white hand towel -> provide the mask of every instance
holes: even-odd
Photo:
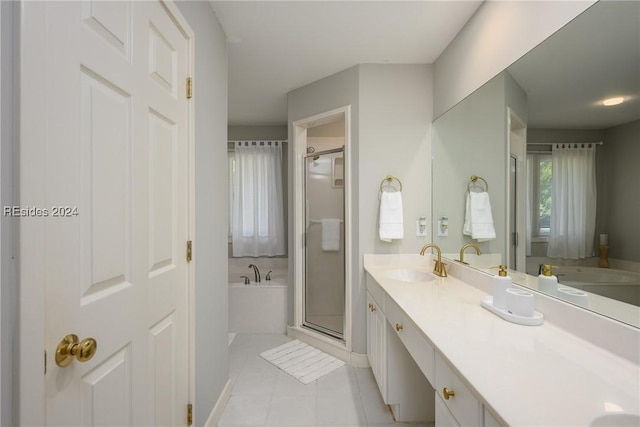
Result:
[[[381,196],[380,205],[379,232],[379,237],[382,241],[391,242],[392,239],[403,239],[403,209],[401,192],[397,192],[382,192]]]
[[[493,223],[489,194],[486,192],[469,192],[471,233],[472,238],[476,239],[480,242],[495,239],[496,235]]]
[[[471,208],[470,193],[468,192],[467,191],[466,196],[465,213],[463,229],[463,235],[467,235],[470,236],[472,235],[471,230]]]
[[[321,219],[322,235],[322,251],[338,251],[340,243],[340,219]]]

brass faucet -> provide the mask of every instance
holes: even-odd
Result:
[[[441,251],[439,247],[435,243],[431,243],[422,247],[421,252],[420,250],[420,255],[424,256],[425,251],[429,248],[435,248],[437,252],[437,260],[434,267],[433,273],[438,276],[443,277],[447,277],[447,273],[446,270],[445,265],[442,261],[441,256]]]
[[[468,243],[463,246],[462,247],[460,251],[460,256],[458,260],[454,260],[467,265],[468,265],[468,263],[464,261],[464,251],[468,248],[474,248],[477,254],[477,255],[481,255],[481,253],[480,248],[476,245],[472,243]]]

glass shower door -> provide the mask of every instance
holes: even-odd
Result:
[[[305,259],[304,306],[304,326],[339,339],[344,339],[345,289],[345,248],[343,148],[309,154],[305,159],[306,230],[304,255]]]

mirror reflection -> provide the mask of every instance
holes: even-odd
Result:
[[[498,260],[510,268],[514,282],[539,290],[640,328],[640,192],[637,187],[640,180],[640,2],[596,2],[596,4],[435,121],[433,128],[433,239],[451,259],[460,259],[460,248],[469,243],[477,244],[482,256],[469,249],[463,256],[466,262],[493,274],[488,268]],[[552,289],[539,289],[538,276],[544,264],[551,266],[560,283]],[[495,230],[495,237],[466,231],[485,228],[490,220]],[[479,206],[476,199],[487,199]]]

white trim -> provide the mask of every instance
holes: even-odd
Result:
[[[518,271],[525,272],[526,268],[526,229],[525,225],[526,219],[526,207],[527,187],[526,154],[526,138],[527,126],[523,120],[509,107],[507,107],[507,149],[508,153],[507,166],[508,188],[510,185],[510,170],[511,164],[510,159],[512,155],[516,160],[516,186],[516,230],[518,237],[518,245],[514,254],[513,252],[511,230],[511,216],[509,210],[512,202],[511,197],[511,193],[507,187],[507,213],[506,211],[507,225],[506,233],[507,239],[506,245],[507,263],[508,266],[513,257],[515,258]],[[522,144],[513,141],[513,136],[518,130],[522,130]]]
[[[231,380],[228,380],[213,408],[207,420],[204,425],[204,427],[216,427],[220,420],[226,406],[231,396],[232,388],[232,384]]]
[[[188,305],[187,309],[188,335],[188,402],[195,404],[195,385],[196,381],[195,362],[195,325],[196,321],[195,312],[195,268],[197,261],[197,248],[195,212],[195,99],[197,84],[195,77],[195,34],[189,24],[172,0],[160,0],[188,42],[188,50],[187,64],[188,74],[192,79],[192,89],[193,97],[187,101],[187,107],[188,121],[187,125],[188,141],[188,211],[187,215],[188,227],[188,239],[192,241],[193,259],[187,266],[188,274]]]
[[[344,118],[345,125],[344,146],[344,178],[345,216],[344,220],[345,228],[345,328],[343,336],[345,348],[350,352],[352,348],[352,243],[351,239],[352,205],[351,152],[351,110],[349,105],[292,122],[293,134],[293,158],[289,161],[293,162],[293,212],[294,230],[293,234],[294,272],[294,326],[299,327],[303,322],[303,301],[304,263],[302,257],[298,255],[303,253],[304,223],[304,213],[305,208],[304,197],[304,175],[303,165],[307,142],[307,129],[334,121],[340,118]]]
[[[18,220],[17,266],[19,289],[19,305],[18,353],[19,357],[17,409],[14,421],[20,425],[45,425],[45,377],[37,367],[42,366],[45,342],[44,269],[44,256],[42,247],[44,218],[29,218]],[[44,158],[45,126],[38,125],[45,123],[45,106],[41,96],[45,93],[45,35],[46,23],[44,2],[21,1],[20,5],[19,34],[20,45],[18,87],[19,106],[18,129],[19,138],[18,203],[25,206],[45,206],[44,191]],[[41,351],[33,351],[39,344],[43,346]]]
[[[346,348],[345,344],[317,333],[307,328],[287,326],[287,336],[293,339],[297,339],[310,345],[347,363],[352,366],[359,368],[369,368],[370,366],[367,355],[353,352]]]

